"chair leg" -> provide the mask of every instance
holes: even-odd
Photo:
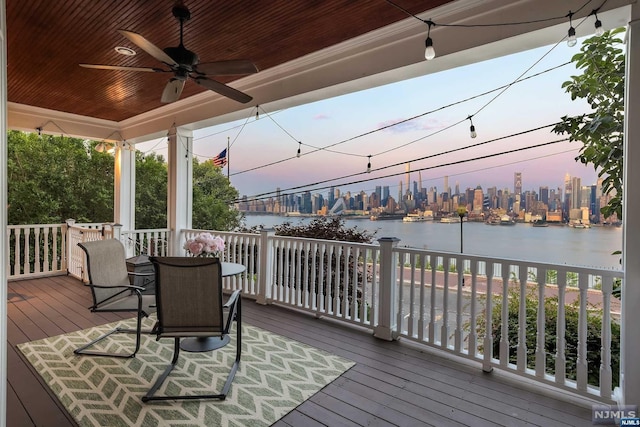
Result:
[[[174,368],[177,362],[180,350],[180,338],[175,337],[174,342],[174,354],[171,363],[167,366],[165,370],[156,381],[152,387],[142,399],[143,402],[147,402],[153,400],[164,400],[177,399],[169,396],[154,396],[155,393],[165,380]]]
[[[180,349],[180,342],[179,338],[175,338],[174,347],[174,356],[170,364],[156,381],[152,387],[142,399],[143,403],[156,400],[189,400],[212,399],[225,400],[239,366],[241,354],[241,339],[240,300],[237,301],[235,315],[237,332],[236,351],[236,357],[221,393],[217,394],[191,395],[163,396],[154,396],[155,393],[166,379],[175,366],[177,362]]]
[[[142,315],[139,315],[137,321],[137,329],[122,328],[118,327],[112,330],[90,342],[74,350],[74,354],[79,355],[112,357],[121,358],[134,358],[140,348],[141,340],[141,333],[149,334],[153,331],[141,331]],[[113,353],[107,352],[87,351],[87,349],[106,338],[115,333],[123,333],[136,334],[136,342],[134,351],[131,353]]]

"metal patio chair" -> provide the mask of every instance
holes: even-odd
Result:
[[[136,329],[118,327],[82,346],[76,349],[74,353],[80,355],[103,356],[126,358],[135,357],[140,347],[141,333],[151,331],[141,331],[142,319],[155,311],[155,295],[142,295],[144,288],[131,285],[130,276],[152,275],[155,273],[136,273],[127,271],[124,247],[120,241],[113,239],[79,242],[78,246],[84,250],[87,260],[88,282],[84,284],[90,287],[93,300],[93,304],[88,308],[93,312],[135,312],[137,316]],[[91,349],[94,345],[115,333],[136,334],[135,347],[133,352],[122,352],[96,351]]]
[[[145,402],[155,400],[203,399],[214,399],[225,400],[239,365],[241,353],[241,290],[235,290],[223,305],[222,267],[218,258],[187,257],[149,257],[155,268],[156,280],[157,322],[153,330],[158,338],[174,338],[174,353],[171,361],[152,387],[142,399]],[[202,338],[215,337],[223,340],[229,336],[234,320],[236,324],[236,347],[235,358],[222,391],[196,395],[154,395],[175,367],[179,359],[181,338]]]

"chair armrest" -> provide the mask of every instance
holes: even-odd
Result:
[[[223,308],[229,308],[236,304],[236,302],[239,297],[241,293],[241,290],[235,290],[223,306]]]
[[[129,275],[136,276],[151,276],[155,275],[155,272],[128,272]]]
[[[88,283],[87,282],[86,286],[101,288],[110,289],[122,288],[124,290],[128,289],[133,291],[137,290],[139,291],[143,291],[146,289],[143,287],[132,285],[100,285]]]

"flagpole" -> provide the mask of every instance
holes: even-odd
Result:
[[[229,184],[230,182],[230,147],[229,142],[230,138],[228,136],[227,138],[227,174]]]

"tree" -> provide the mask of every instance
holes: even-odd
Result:
[[[153,153],[146,155],[138,151],[136,154],[136,207],[135,220],[137,229],[155,229],[167,227],[167,166],[162,156]]]
[[[571,95],[572,101],[578,98],[587,100],[592,109],[591,113],[573,117],[564,116],[552,131],[558,134],[569,134],[570,141],[581,141],[583,145],[576,159],[585,164],[592,164],[598,173],[598,177],[603,177],[603,192],[613,196],[607,205],[600,209],[606,218],[615,213],[622,220],[623,147],[625,64],[624,50],[618,46],[623,44],[620,34],[624,32],[624,27],[604,33],[602,36],[585,39],[579,53],[573,56],[572,60],[578,70],[582,70],[582,74],[573,76],[561,86]]]
[[[243,215],[231,206],[232,201],[237,199],[239,194],[237,190],[231,186],[227,178],[222,173],[220,168],[207,161],[201,163],[194,157],[193,164],[193,206],[192,223],[194,228],[199,229],[222,230],[232,230],[239,226]]]
[[[10,131],[8,135],[8,182],[9,224],[58,224],[71,217],[79,222],[112,222],[114,218],[114,161],[112,153],[98,152],[94,149],[98,142],[66,137]],[[213,166],[210,162],[200,163],[194,158],[193,177],[193,227],[217,230],[232,230],[240,224],[241,214],[229,204],[239,196],[237,190],[231,186],[218,167]],[[154,154],[146,155],[136,152],[136,229],[167,228],[167,165],[162,156]]]
[[[113,157],[107,153],[99,153],[93,149],[96,143],[75,138],[10,131],[8,135],[8,218],[9,224],[37,224],[60,223],[69,218],[73,218],[81,222],[109,222],[113,220]]]

